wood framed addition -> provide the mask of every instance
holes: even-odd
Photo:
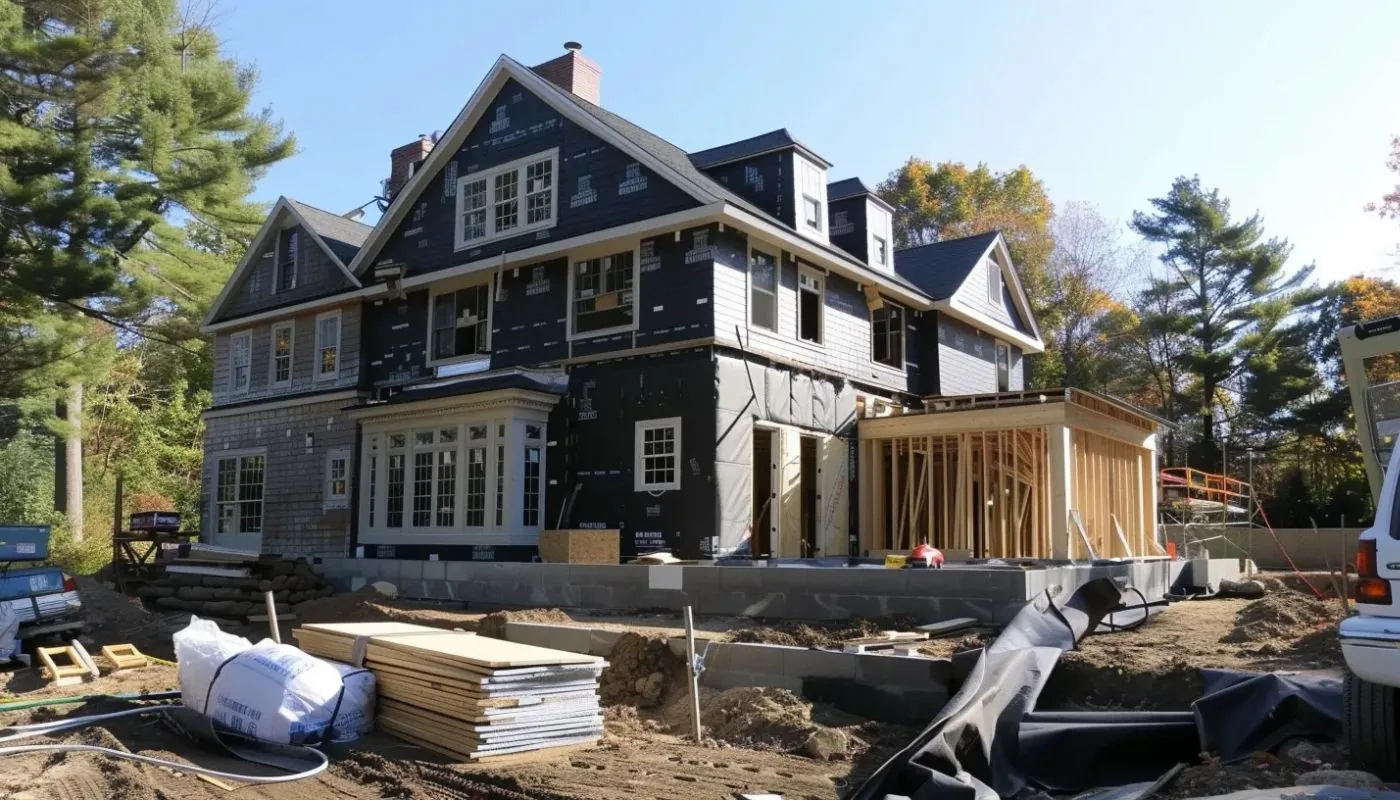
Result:
[[[1154,534],[1157,501],[1155,433],[1165,422],[1118,400],[1075,389],[925,399],[923,410],[859,420],[861,523],[861,552],[906,552],[922,542],[979,558],[1032,558],[1087,559],[1162,555]]]

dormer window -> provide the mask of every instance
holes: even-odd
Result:
[[[798,192],[801,197],[800,214],[800,226],[810,232],[821,233],[824,229],[826,192],[825,171],[816,164],[797,155]]]
[[[457,178],[457,205],[456,248],[463,249],[476,246],[484,242],[553,227],[557,220],[557,194],[558,148]]]
[[[872,251],[871,258],[874,265],[883,267],[888,265],[888,245],[886,240],[882,236],[874,235],[872,238]]]

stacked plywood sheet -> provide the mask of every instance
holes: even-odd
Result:
[[[375,673],[379,698],[376,721],[382,729],[406,740],[471,761],[497,761],[593,743],[602,733],[597,680],[606,663],[594,657],[410,624],[387,622],[307,625],[292,632],[301,648],[316,656],[363,665]]]

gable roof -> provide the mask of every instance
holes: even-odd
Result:
[[[349,259],[342,258],[343,253],[353,258],[358,252],[358,244],[364,242],[370,227],[282,196],[278,199],[206,315],[202,327],[207,327],[222,313],[238,287],[242,285],[255,261],[260,259],[268,244],[268,240],[281,229],[279,221],[284,214],[289,216],[307,232],[342,272],[354,288],[361,288],[361,283],[347,266]],[[366,231],[363,235],[351,226],[355,226]],[[352,244],[350,240],[358,237],[359,243]]]
[[[907,278],[933,299],[949,299],[966,280],[1000,235],[997,231],[898,250],[894,254],[894,265],[897,273]]]
[[[305,223],[306,227],[318,236],[327,247],[341,260],[342,264],[350,264],[360,247],[372,231],[374,227],[289,198],[288,202],[297,209]]]
[[[1026,352],[1043,352],[1043,343],[1026,295],[1010,256],[1004,236],[999,230],[895,251],[895,271],[916,284],[920,290],[934,299],[934,307],[975,325],[995,329],[1021,346]],[[998,263],[1002,273],[1004,291],[1010,298],[1013,324],[1009,326],[961,303],[954,303],[953,298],[979,263],[995,249],[1001,252],[1002,258]]]
[[[908,280],[892,273],[877,271],[833,245],[805,237],[790,226],[747,201],[701,171],[684,150],[633,123],[555,85],[508,56],[502,54],[409,182],[400,189],[349,267],[356,275],[364,273],[393,230],[397,228],[434,176],[445,167],[485,111],[488,103],[507,79],[512,78],[579,125],[632,157],[704,205],[732,206],[736,211],[716,206],[716,212],[742,225],[753,225],[792,245],[794,251],[810,247],[820,252],[820,258],[871,283],[899,292],[906,302],[927,302],[927,298]],[[804,259],[813,260],[810,256],[798,253]]]
[[[834,202],[858,196],[865,195],[867,199],[893,212],[893,207],[873,190],[856,177],[852,177],[827,184],[828,202]]]
[[[728,163],[789,148],[794,148],[802,152],[804,156],[819,163],[829,169],[832,165],[794,137],[785,128],[772,131],[742,140],[691,153],[689,157],[696,167],[703,169],[709,169]]]

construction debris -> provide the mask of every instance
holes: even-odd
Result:
[[[311,624],[292,631],[299,645],[310,654],[364,665],[377,676],[380,698],[376,722],[384,730],[407,741],[472,762],[514,761],[535,754],[550,756],[596,742],[602,732],[597,680],[605,665],[603,659],[405,623]]]
[[[141,587],[137,592],[140,597],[148,599],[158,608],[191,612],[201,617],[243,623],[251,616],[265,614],[264,592],[271,591],[278,605],[283,607],[330,596],[334,590],[319,577],[303,559],[289,560],[274,556],[253,556],[254,560],[248,561],[248,554],[237,551],[227,555],[201,545],[197,551],[192,544],[190,553],[198,553],[198,558],[183,559],[166,567],[165,574]],[[229,565],[220,565],[216,558],[230,558]]]

